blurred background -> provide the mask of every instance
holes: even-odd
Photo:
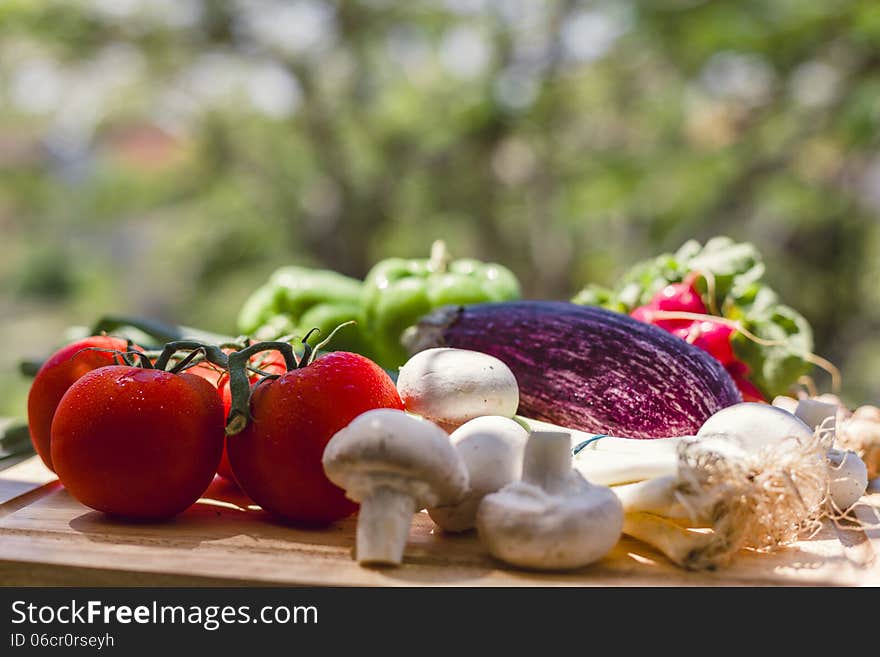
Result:
[[[27,382],[14,371],[20,356],[40,356],[61,341],[65,326],[91,323],[102,313],[127,311],[232,334],[242,300],[277,266],[290,263],[331,268],[360,278],[382,256],[425,256],[433,239],[443,237],[454,254],[498,261],[515,270],[530,297],[569,298],[587,282],[610,283],[638,259],[718,234],[755,242],[767,260],[769,283],[814,325],[818,352],[842,367],[847,399],[853,404],[880,400],[880,104],[880,5],[874,0],[622,0],[567,2],[512,0],[389,1],[245,0],[6,0],[0,3],[0,393],[0,414],[24,417]]]

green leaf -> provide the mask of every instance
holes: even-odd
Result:
[[[573,303],[583,305],[607,307],[616,304],[614,292],[610,289],[594,284],[590,284],[579,292],[573,299]]]
[[[698,289],[705,294],[710,280],[714,281],[715,302],[723,317],[743,322],[745,328],[760,338],[780,344],[763,345],[738,334],[732,339],[735,355],[750,368],[748,378],[769,398],[788,392],[791,385],[811,368],[806,358],[813,348],[812,330],[804,317],[788,306],[782,305],[777,293],[760,281],[766,271],[761,255],[752,243],[738,243],[727,236],[711,238],[704,246],[694,240],[687,241],[673,254],[663,254],[636,264],[621,278],[614,290],[589,286],[574,298],[575,303],[631,311],[634,307],[648,303],[657,292],[668,284],[682,281],[691,271],[703,274],[696,282]]]
[[[802,315],[788,306],[778,304],[765,307],[741,320],[747,330],[765,340],[782,342],[777,345],[762,345],[739,333],[734,336],[732,343],[735,355],[750,367],[749,380],[757,386],[768,399],[788,393],[790,388],[799,378],[810,370],[811,366],[805,357],[813,351],[813,339],[811,327]]]

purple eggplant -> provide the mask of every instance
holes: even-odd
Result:
[[[423,318],[406,336],[406,342],[412,353],[434,347],[451,347],[480,351],[497,357],[512,369],[520,389],[520,415],[583,431],[636,438],[654,438],[695,434],[706,419],[719,410],[743,400],[740,393],[727,371],[712,356],[662,329],[634,320],[630,316],[599,308],[552,301],[519,301],[443,308]]]

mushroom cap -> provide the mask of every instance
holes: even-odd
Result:
[[[467,467],[469,476],[469,485],[472,492],[494,492],[520,478],[525,447],[529,433],[519,424],[510,418],[499,416],[484,416],[468,421],[450,435],[451,442]]]
[[[556,570],[583,567],[600,559],[612,549],[619,539],[623,526],[624,514],[621,502],[608,487],[591,485],[578,472],[572,472],[567,479],[563,490],[556,494],[550,494],[540,487],[521,481],[507,486],[500,491],[486,496],[480,505],[477,516],[477,526],[480,537],[492,555],[501,560],[514,565],[537,570]]]
[[[512,419],[499,416],[484,416],[468,421],[451,434],[450,439],[468,471],[469,491],[460,503],[429,509],[429,515],[444,530],[455,532],[468,530],[475,526],[477,509],[483,497],[519,479],[522,469],[523,456],[528,435],[525,429]]]
[[[451,348],[434,348],[417,353],[401,368],[397,382],[398,391],[407,409],[448,428],[455,428],[473,418],[489,415],[512,417],[516,412],[519,402],[519,391],[515,377],[507,365],[495,357],[481,352]]]
[[[346,496],[355,501],[361,501],[377,488],[383,486],[404,492],[414,498],[417,509],[458,502],[466,493],[468,484],[467,469],[451,444],[448,433],[433,423],[394,409],[374,409],[360,415],[331,438],[325,449],[322,461],[326,475],[332,482],[346,490]]]

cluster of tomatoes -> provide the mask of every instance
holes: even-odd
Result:
[[[247,421],[243,429],[228,433],[226,423],[233,401],[228,367],[191,358],[152,359],[130,342],[110,336],[93,336],[59,349],[44,363],[33,382],[28,399],[29,428],[36,451],[72,495],[85,505],[117,517],[141,521],[168,520],[198,501],[217,474],[239,485],[247,495],[269,512],[290,522],[324,524],[351,515],[358,507],[325,477],[320,459],[328,439],[362,413],[375,408],[404,408],[392,379],[377,364],[358,354],[334,351],[317,360],[301,359],[293,364],[278,351],[260,351],[248,362]]]
[[[657,326],[685,340],[710,354],[724,366],[734,381],[746,401],[766,401],[759,389],[748,380],[749,367],[735,356],[731,343],[735,330],[729,323],[713,319],[708,315],[709,311],[695,287],[696,274],[691,274],[682,282],[668,285],[657,292],[647,304],[634,308],[629,315],[637,320]],[[699,319],[673,317],[677,313],[707,316]]]

